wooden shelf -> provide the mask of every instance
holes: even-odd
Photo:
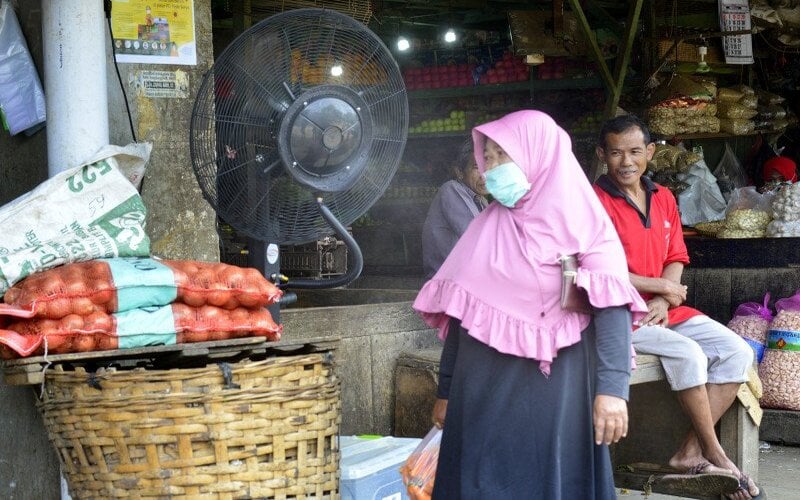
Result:
[[[442,98],[449,97],[461,97],[522,91],[545,90],[562,90],[596,88],[602,88],[602,81],[598,78],[576,78],[574,79],[563,79],[533,80],[518,82],[495,84],[483,84],[466,87],[458,87],[409,91],[407,96],[411,99]]]
[[[773,131],[758,131],[747,134],[734,135],[722,132],[716,133],[707,133],[683,134],[670,137],[670,140],[691,140],[714,139],[725,138],[723,139],[755,136],[763,134],[767,135],[774,134],[780,134],[784,131],[771,132]]]
[[[422,134],[418,133],[412,134],[408,134],[407,140],[422,139],[460,138],[468,138],[471,134],[471,129],[461,131],[426,133]],[[596,140],[600,131],[588,132],[571,132],[567,129],[565,129],[574,142],[579,141]],[[685,136],[690,139],[694,137]],[[729,136],[732,137],[742,137],[740,136]],[[684,136],[680,136],[680,138],[684,138]]]
[[[408,140],[417,139],[426,139],[449,138],[464,138],[468,137],[471,133],[471,128],[470,130],[466,130],[446,132],[441,132],[427,133],[419,134],[421,133],[408,134],[407,138]]]

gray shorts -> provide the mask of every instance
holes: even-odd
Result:
[[[634,349],[637,353],[658,355],[672,390],[677,391],[706,384],[741,383],[748,381],[747,372],[753,361],[753,350],[740,336],[720,323],[706,316],[696,316],[686,321],[668,328],[657,326],[645,326],[634,331],[632,337]]]

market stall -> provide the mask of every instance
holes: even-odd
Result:
[[[692,265],[684,274],[689,303],[727,324],[741,304],[790,298],[800,286],[798,245],[800,208],[792,179],[764,178],[766,160],[779,155],[798,161],[798,50],[796,13],[773,2],[750,1],[749,25],[728,22],[716,3],[661,0],[652,2],[445,2],[336,2],[332,8],[372,28],[391,51],[402,79],[396,90],[408,99],[408,131],[388,154],[398,167],[374,183],[358,215],[338,199],[331,205],[363,252],[363,273],[345,288],[300,291],[297,302],[280,310],[280,321],[268,323],[259,304],[226,323],[183,307],[224,307],[231,298],[203,285],[216,303],[196,305],[196,289],[161,304],[140,304],[132,309],[166,307],[182,331],[160,332],[172,341],[150,340],[156,347],[134,342],[156,332],[95,331],[124,310],[88,311],[86,301],[66,316],[2,321],[1,327],[19,333],[46,332],[25,358],[4,362],[6,384],[45,385],[38,402],[63,462],[75,465],[64,472],[90,488],[142,488],[175,493],[266,496],[300,493],[274,474],[241,478],[250,470],[246,450],[253,450],[252,463],[274,461],[315,479],[304,481],[319,495],[333,494],[338,434],[396,434],[395,371],[401,357],[438,346],[436,337],[409,308],[422,281],[421,231],[429,206],[454,165],[456,152],[475,126],[521,108],[547,111],[570,135],[575,153],[590,180],[603,171],[594,154],[602,120],[622,110],[645,117],[659,144],[648,175],[673,191],[680,203]],[[192,248],[195,228],[219,225],[219,260],[237,268],[270,258],[266,248],[252,241],[256,226],[229,210],[243,198],[256,202],[266,195],[270,167],[282,161],[264,138],[247,136],[251,146],[236,146],[221,125],[209,124],[205,137],[224,142],[208,156],[222,158],[227,177],[237,178],[243,197],[215,180],[204,187],[192,168],[186,136],[192,113],[183,96],[157,97],[138,87],[134,117],[141,132],[155,138],[155,172],[171,172],[147,180],[143,196],[128,209],[168,210],[146,229],[141,215],[123,218],[130,232],[153,237],[149,250],[125,254],[143,258],[157,256],[176,261],[215,260],[206,249]],[[254,111],[241,124],[283,111],[301,81],[330,83],[337,61],[328,54],[294,51],[287,56],[288,82],[267,79],[274,94],[257,113],[255,84],[218,80],[205,105],[229,112]],[[280,247],[278,268],[291,278],[317,281],[351,275],[356,263],[342,237],[314,234],[311,239],[274,237]],[[275,13],[303,6],[286,1],[198,2],[198,44],[203,62],[211,59],[211,36],[218,56],[242,31]],[[289,411],[274,401],[290,392],[263,393],[252,414],[239,414],[238,403],[251,397],[240,377],[243,362],[268,370],[279,357],[300,360],[284,373],[308,383]],[[104,406],[96,422],[71,422],[70,414],[86,416],[99,406],[94,382],[118,405],[132,406],[168,387],[174,399],[164,399],[163,421],[155,424],[141,407],[124,415]],[[121,425],[166,426],[174,433],[128,445],[115,434]],[[1,186],[5,203],[33,187],[30,168]],[[143,469],[143,464],[164,470],[164,477],[120,478],[108,471],[113,468]],[[26,166],[30,156],[26,147],[42,137],[0,139]],[[752,341],[787,358],[786,336],[765,334]],[[274,182],[287,204],[309,194],[288,178]],[[72,289],[99,291],[95,271],[79,268]],[[171,203],[188,184],[203,209],[176,209]],[[197,407],[221,404],[229,421],[214,427]],[[768,404],[796,415],[795,398],[772,392]],[[251,435],[265,426],[274,427],[275,451]],[[190,96],[194,99],[210,63],[191,74]],[[6,294],[6,306],[38,312],[32,303]],[[272,211],[267,223],[288,227],[294,215]],[[197,331],[178,321],[190,315],[214,326]],[[112,140],[129,133],[119,117],[110,123]],[[790,331],[792,316],[784,313],[774,330]],[[307,431],[310,437],[287,444],[282,435]],[[746,417],[740,407],[727,419],[729,429]],[[374,69],[366,58],[344,61],[370,71]],[[238,161],[259,167],[239,177]],[[67,331],[91,330],[76,344]],[[400,129],[407,123],[399,110],[391,122]],[[197,393],[215,394],[213,402],[198,402]],[[185,129],[170,140],[161,129]],[[141,388],[141,393],[117,390],[117,384]],[[86,441],[69,443],[73,431],[86,436]],[[158,371],[158,381],[135,368]],[[14,231],[22,246],[29,231]],[[232,441],[213,441],[213,434],[231,436]],[[252,428],[237,429],[237,420],[248,421]],[[111,108],[122,110],[120,99],[110,99]],[[204,188],[213,210],[199,197]],[[342,138],[328,134],[326,146]],[[274,490],[258,489],[274,479]],[[295,160],[307,152],[296,147]],[[322,406],[305,405],[316,397]],[[185,416],[175,408],[193,408]],[[257,68],[271,75],[275,67]],[[379,72],[370,75],[379,87]]]

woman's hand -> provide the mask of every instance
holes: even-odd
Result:
[[[448,401],[445,399],[441,399],[437,398],[434,405],[433,409],[432,420],[434,425],[438,428],[442,428],[444,424]]]
[[[621,398],[609,395],[597,394],[594,400],[593,413],[593,421],[595,433],[595,444],[607,444],[616,443],[622,438],[626,437],[628,430],[628,419],[627,404],[625,400]]]
[[[656,296],[647,302],[648,312],[643,319],[638,322],[639,326],[661,326],[666,327],[668,324],[668,314],[669,304],[666,299],[660,296]]]

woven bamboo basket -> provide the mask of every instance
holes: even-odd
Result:
[[[316,353],[194,368],[163,370],[100,370],[96,372],[53,370],[46,374],[44,391],[39,404],[50,439],[56,447],[73,498],[198,498],[221,499],[248,498],[303,499],[338,499],[339,452],[337,440],[340,418],[339,382],[333,373],[330,353]]]
[[[719,221],[702,222],[698,223],[693,226],[696,231],[700,234],[704,236],[712,237],[716,237],[717,233],[724,227],[726,221],[723,220]]]

